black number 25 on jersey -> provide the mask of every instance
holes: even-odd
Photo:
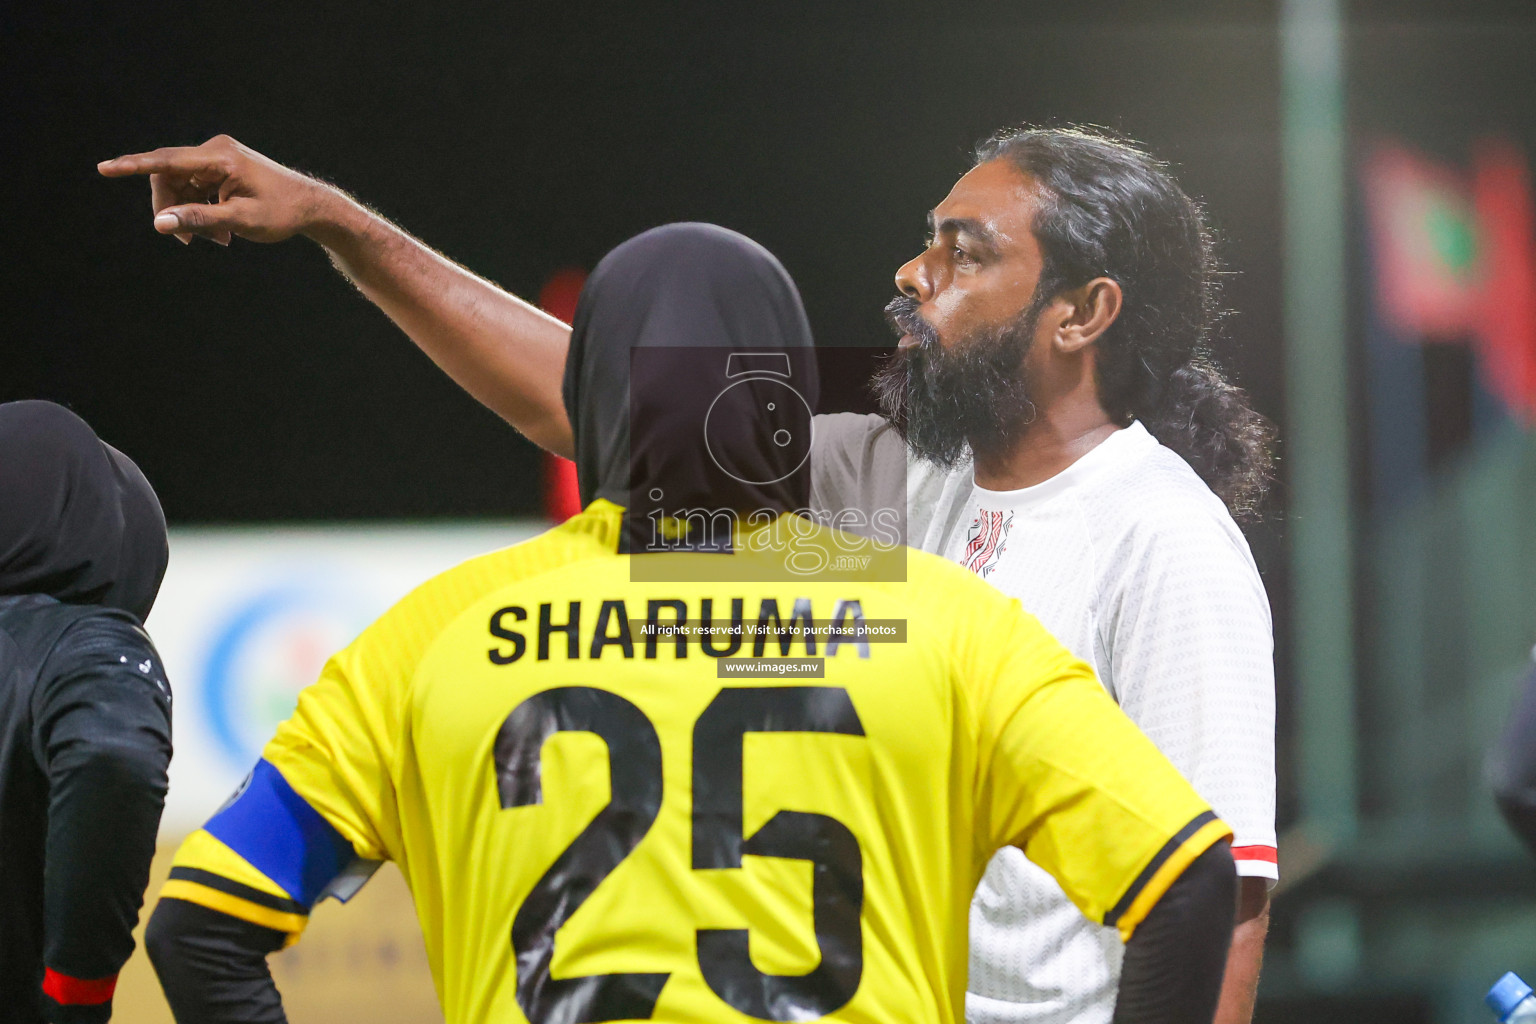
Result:
[[[861,922],[863,899],[862,853],[855,837],[843,823],[821,814],[781,810],[749,837],[742,833],[743,739],[748,732],[819,732],[863,736],[864,730],[846,690],[830,687],[724,688],[700,716],[694,727],[692,864],[695,869],[740,869],[744,854],[805,860],[813,865],[813,915],[821,962],[807,975],[763,974],[751,963],[746,929],[701,929],[696,932],[698,961],[706,983],[724,1001],[744,1014],[770,1021],[809,1021],[825,1016],[844,1006],[858,990],[863,968]],[[561,731],[595,732],[609,747],[611,800],[542,875],[515,915],[510,939],[517,959],[517,1000],[532,1024],[580,1024],[650,1017],[669,973],[621,973],[556,979],[549,976],[556,932],[643,838],[660,812],[663,786],[661,748],[654,726],[634,704],[610,691],[573,685],[540,692],[519,704],[501,725],[493,752],[501,808],[541,803],[541,750],[547,738]]]

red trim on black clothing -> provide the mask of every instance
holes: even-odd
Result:
[[[45,994],[61,1005],[98,1005],[109,1002],[113,996],[118,978],[115,974],[106,978],[90,980],[74,978],[57,972],[50,968],[46,968],[42,987]]]

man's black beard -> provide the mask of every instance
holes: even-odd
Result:
[[[1020,439],[1037,416],[1023,364],[1043,305],[1035,300],[1010,324],[978,330],[943,347],[934,328],[919,316],[917,300],[901,294],[886,306],[886,316],[896,333],[909,335],[919,344],[892,354],[876,373],[870,384],[880,407],[915,456],[945,468],[956,466],[969,449],[986,453],[1007,451]]]

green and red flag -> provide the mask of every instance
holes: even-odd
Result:
[[[1482,285],[1477,217],[1469,179],[1461,173],[1400,146],[1387,144],[1377,148],[1368,158],[1363,179],[1372,236],[1379,310],[1386,322],[1404,338],[1426,341],[1464,341],[1473,328]]]
[[[1362,180],[1374,269],[1377,313],[1398,339],[1411,344],[1446,342],[1474,344],[1484,384],[1509,410],[1527,422],[1536,422],[1536,224],[1529,173],[1521,152],[1504,139],[1486,139],[1474,146],[1472,170],[1468,173],[1394,143],[1377,145],[1364,162]]]

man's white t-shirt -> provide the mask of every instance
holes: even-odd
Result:
[[[1273,642],[1268,599],[1247,544],[1225,507],[1183,459],[1159,443],[1139,422],[1117,432],[1061,473],[1038,485],[1004,493],[979,488],[968,461],[949,471],[909,458],[899,434],[879,415],[835,414],[816,417],[811,463],[814,510],[901,508],[905,504],[908,544],[959,562],[1023,604],[1068,648],[1091,665],[1110,694],[1233,829],[1238,874],[1276,879]],[[972,903],[967,1017],[974,1024],[1107,1024],[1113,1012],[1123,949],[1117,932],[1086,919],[1045,872],[1011,848],[996,854]]]

